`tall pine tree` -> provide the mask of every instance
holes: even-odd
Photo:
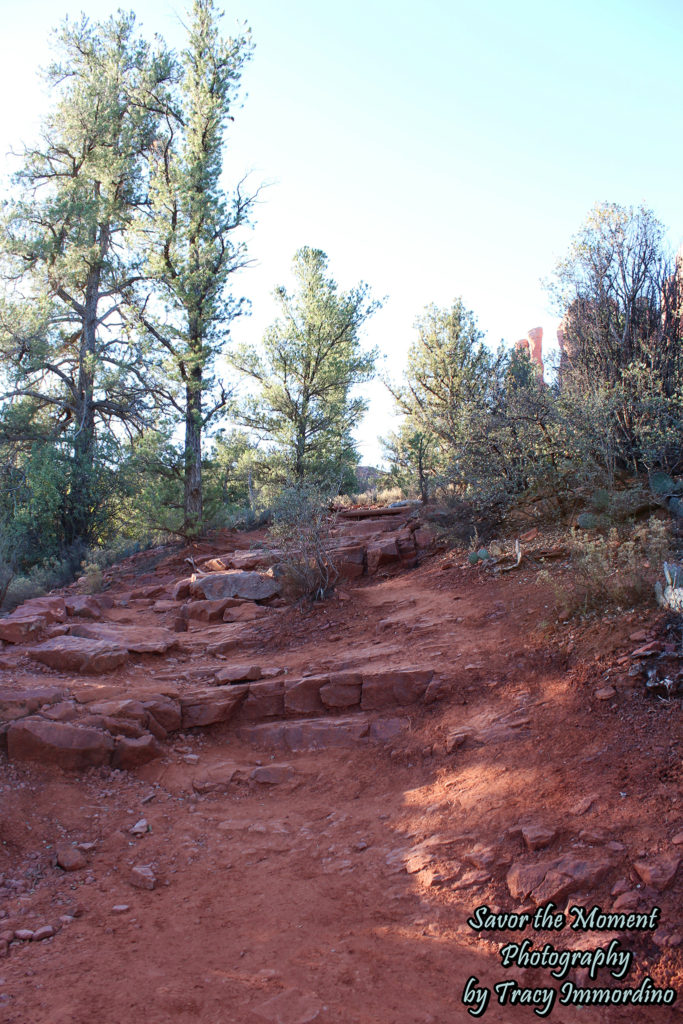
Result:
[[[66,22],[58,38],[60,60],[50,68],[46,79],[57,99],[37,145],[25,151],[13,198],[6,204],[0,235],[4,292],[0,305],[0,351],[4,369],[2,413],[4,437],[30,438],[46,434],[71,449],[63,512],[65,540],[93,541],[98,517],[98,431],[117,422],[129,428],[142,425],[148,398],[141,351],[122,330],[121,296],[139,272],[130,259],[129,228],[146,199],[145,158],[157,133],[159,96],[170,73],[170,61],[162,54],[155,55],[134,34],[134,16],[120,13],[103,24],[92,24],[84,17],[75,24]]]
[[[200,531],[203,517],[202,468],[202,439],[208,424],[227,404],[230,395],[214,376],[215,359],[225,349],[231,321],[242,311],[242,300],[232,298],[227,287],[230,275],[246,265],[246,250],[237,230],[247,223],[256,196],[245,194],[240,185],[227,194],[221,182],[225,133],[237,95],[243,69],[252,52],[249,32],[225,40],[219,33],[219,16],[212,0],[194,0],[187,46],[182,54],[176,93],[165,114],[163,128],[156,142],[153,160],[150,217],[142,239],[146,260],[147,292],[139,291],[135,305],[137,321],[156,345],[159,356],[156,389],[170,415],[184,419],[184,530],[188,535]]]

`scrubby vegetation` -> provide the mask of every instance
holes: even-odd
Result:
[[[665,553],[653,521],[644,534],[633,518],[660,509],[683,513],[683,330],[681,321],[683,270],[666,252],[663,228],[649,209],[596,205],[547,284],[562,322],[560,362],[543,376],[524,350],[487,347],[475,315],[458,297],[449,308],[428,307],[415,323],[417,333],[402,380],[387,380],[403,418],[400,427],[384,440],[387,469],[359,468],[354,432],[368,405],[356,388],[373,377],[377,353],[362,346],[362,329],[379,306],[365,283],[340,292],[322,250],[301,246],[293,259],[294,288],[277,287],[280,314],[258,348],[230,345],[230,324],[246,310],[232,283],[249,261],[243,228],[251,222],[258,189],[223,188],[223,154],[252,47],[249,33],[224,39],[213,0],[194,0],[184,52],[179,56],[138,36],[132,16],[118,15],[100,24],[66,23],[60,37],[60,59],[47,75],[55,96],[40,144],[26,151],[6,201],[0,232],[0,599],[6,606],[84,573],[90,590],[101,585],[101,567],[118,554],[165,537],[192,538],[219,527],[271,520],[293,590],[306,594],[327,593],[336,575],[324,542],[324,511],[355,501],[437,500],[448,508],[441,530],[453,542],[490,538],[501,524],[550,519],[588,532],[571,540],[581,602],[636,600],[639,557],[659,562]],[[228,378],[218,376],[219,357],[232,367]]]

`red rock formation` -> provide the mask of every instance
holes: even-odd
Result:
[[[525,351],[529,357],[530,361],[536,364],[540,371],[541,380],[543,380],[544,368],[542,352],[543,328],[538,327],[529,330],[526,338],[518,341],[515,345],[516,351]]]

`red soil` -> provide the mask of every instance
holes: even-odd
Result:
[[[44,941],[13,941],[0,965],[0,1019],[10,1024],[122,1024],[138,1019],[154,1024],[253,1024],[319,1021],[323,1024],[449,1024],[472,1019],[461,999],[468,977],[488,987],[512,977],[526,987],[561,987],[544,968],[515,971],[501,966],[500,946],[530,938],[536,948],[594,948],[616,938],[635,955],[629,975],[612,985],[635,987],[648,975],[657,986],[678,986],[682,996],[673,1007],[552,1007],[552,1024],[676,1021],[683,1001],[682,871],[661,891],[644,885],[633,864],[683,852],[680,778],[680,699],[652,700],[616,660],[639,645],[628,637],[639,630],[659,636],[665,625],[659,612],[546,628],[548,596],[522,568],[499,579],[445,555],[434,555],[415,570],[345,585],[339,597],[306,611],[288,607],[265,626],[257,622],[244,659],[297,672],[410,666],[433,668],[443,682],[440,700],[403,711],[403,730],[387,742],[293,753],[250,745],[228,723],[169,739],[165,757],[131,773],[97,768],[78,774],[0,759],[0,934],[52,924],[58,933]],[[629,906],[645,912],[661,906],[661,926],[656,932],[475,932],[466,922],[477,906],[519,911],[526,900],[513,898],[506,880],[512,866],[565,856],[609,863],[595,878],[556,901],[561,912],[574,903],[611,911],[621,892],[633,892]],[[209,663],[204,649],[217,627],[194,626],[187,649],[166,662],[146,655],[100,680],[104,695],[200,678]],[[226,763],[246,768],[274,763],[292,766],[293,777],[273,786],[242,782],[199,796],[192,786]],[[56,672],[6,660],[0,684],[31,685],[58,680]],[[69,873],[54,865],[54,850],[63,844],[88,843],[86,867]],[[536,1020],[532,1006],[499,1006],[494,992],[484,1019],[497,1023]],[[542,826],[550,836],[548,848],[529,853],[519,826]],[[158,882],[152,892],[130,885],[133,865],[150,865]],[[158,626],[159,616],[141,606],[109,617]],[[180,555],[142,578],[166,580],[183,574]],[[597,699],[594,692],[617,679],[612,699]],[[150,829],[138,838],[129,831],[144,816]],[[611,976],[602,969],[597,984],[607,986]]]

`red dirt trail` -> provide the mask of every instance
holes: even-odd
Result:
[[[680,700],[648,699],[639,680],[619,673],[617,660],[635,649],[630,634],[663,635],[660,612],[549,628],[548,594],[521,570],[497,578],[451,554],[434,554],[416,568],[345,583],[339,596],[310,609],[284,608],[252,624],[240,658],[298,673],[410,667],[434,669],[439,699],[370,715],[375,737],[336,747],[332,715],[329,746],[296,752],[249,741],[232,723],[178,733],[164,743],[164,756],[133,772],[96,768],[76,773],[0,757],[0,934],[52,925],[57,934],[43,941],[12,941],[0,965],[0,1019],[7,1024],[190,1024],[448,1024],[473,1020],[462,1000],[468,977],[489,988],[511,978],[523,989],[555,987],[558,996],[547,1019],[554,1024],[680,1021],[683,1001],[683,869],[662,889],[645,884],[633,865],[683,853],[680,751]],[[535,900],[511,895],[514,869],[562,859],[590,865],[585,878],[555,899],[559,912],[575,904],[611,911],[616,903],[644,913],[661,906],[661,927],[653,931],[474,931],[466,921],[481,904],[499,911],[533,909]],[[527,939],[561,949],[592,949],[616,939],[635,955],[628,976],[617,982],[603,968],[596,984],[636,988],[647,975],[656,986],[680,989],[674,1006],[571,1007],[559,1004],[560,985],[545,968],[505,969],[500,947]],[[182,688],[201,678],[211,660],[205,650],[223,627],[194,623],[173,657],[142,656],[92,683],[104,697],[169,684]],[[36,686],[64,679],[5,648],[0,658],[0,686]],[[138,555],[108,592],[122,595],[136,579],[165,581],[182,576],[182,557],[173,555],[149,570]],[[482,1020],[496,1024],[540,1019],[531,1005],[500,1005],[494,991]],[[161,619],[144,602],[111,609],[110,620],[157,626]],[[86,866],[69,873],[54,865],[54,849],[62,843],[86,845]],[[267,785],[248,780],[258,765],[284,765],[281,782]],[[150,865],[157,885],[150,891],[131,886],[131,868]],[[594,696],[610,680],[617,690],[610,700]],[[594,984],[574,968],[567,977],[578,985]],[[149,827],[139,836],[129,831],[143,817]]]

